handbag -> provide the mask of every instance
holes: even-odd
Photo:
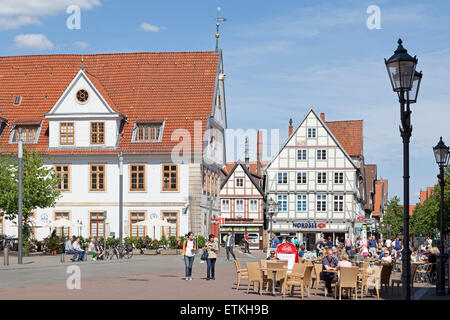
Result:
[[[204,250],[201,257],[201,260],[207,260],[208,258],[208,252],[205,250]]]

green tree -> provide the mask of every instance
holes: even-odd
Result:
[[[433,236],[435,231],[440,229],[440,194],[441,192],[439,183],[435,185],[435,186],[431,197],[425,200],[422,204],[418,204],[413,212],[411,219],[411,229],[413,234],[426,236]],[[448,166],[445,171],[445,176],[446,186],[444,190],[444,215],[445,213],[444,222],[447,226],[447,230],[449,227],[449,219],[448,219],[450,203],[450,166]]]
[[[23,237],[25,245],[31,233],[32,228],[30,222],[31,212],[38,208],[43,208],[54,207],[56,201],[61,195],[59,191],[55,190],[58,183],[52,168],[48,168],[44,166],[44,160],[41,155],[36,152],[30,152],[24,148],[23,157],[23,194],[22,198],[23,228]],[[12,221],[18,217],[18,163],[17,156],[12,154],[7,154],[0,157],[0,210],[5,218]]]
[[[396,196],[395,196],[389,200],[387,206],[386,210],[386,214],[383,216],[383,220],[381,224],[381,231],[384,237],[387,237],[389,233],[391,238],[396,236],[400,233],[403,233],[403,205],[399,205],[400,199]],[[392,228],[388,234],[387,227],[389,224]]]

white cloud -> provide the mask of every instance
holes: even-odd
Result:
[[[68,6],[72,5],[76,5],[85,10],[89,10],[96,6],[100,6],[101,4],[100,0],[0,0],[0,29],[13,29],[32,24],[41,24],[39,18],[47,16],[54,16],[65,12]]]
[[[152,25],[146,22],[142,22],[140,28],[146,31],[157,32],[159,32],[160,28],[160,27]]]
[[[90,44],[86,42],[78,41],[77,40],[74,44],[75,46],[79,48],[84,49],[90,46]]]
[[[44,34],[20,34],[22,35],[17,35],[14,39],[14,44],[17,48],[35,50],[47,50],[53,48],[53,43],[49,40],[47,38]]]

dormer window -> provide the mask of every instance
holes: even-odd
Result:
[[[20,105],[21,101],[21,96],[16,96],[14,99],[14,105]]]
[[[104,144],[105,142],[105,123],[103,122],[91,122],[91,144]]]
[[[19,126],[15,126],[13,134],[12,142],[17,143],[19,140],[19,134],[24,143],[36,143],[37,137],[37,133],[39,129],[39,125],[23,125]]]
[[[160,137],[162,129],[162,123],[140,123],[136,125],[136,131],[135,140],[133,141],[140,142],[156,142],[160,141]]]

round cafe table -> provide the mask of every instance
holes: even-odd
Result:
[[[281,265],[283,265],[284,264],[280,261],[282,260],[268,260],[271,262],[281,263],[280,264],[280,267],[274,268],[269,268],[265,267],[263,268],[259,268],[261,271],[272,272],[273,276],[272,291],[272,295],[275,296],[277,295],[275,290],[276,278],[276,274],[278,271],[282,271],[286,270],[287,272],[287,268],[282,268]]]

